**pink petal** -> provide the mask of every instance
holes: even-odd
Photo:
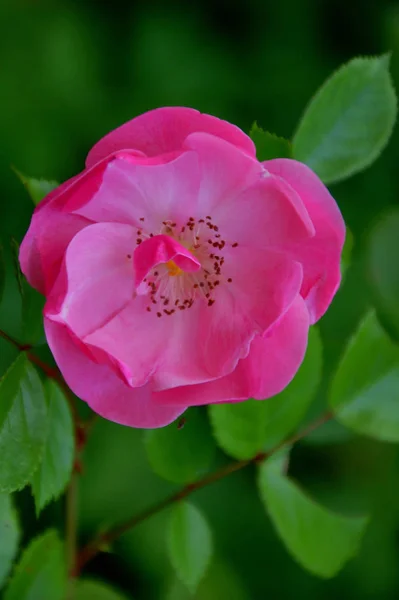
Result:
[[[96,195],[89,197],[87,203],[76,208],[75,212],[94,221],[108,221],[129,223],[144,231],[155,235],[161,232],[163,221],[170,220],[180,226],[185,224],[191,213],[196,210],[199,184],[198,160],[194,152],[186,152],[168,163],[151,165],[138,163],[137,161],[119,157],[109,162],[105,171],[100,189]]]
[[[263,337],[258,336],[252,345],[249,357],[240,363],[236,375],[239,379],[246,378],[250,398],[261,400],[274,396],[283,390],[291,381],[302,363],[306,351],[309,326],[309,315],[302,297],[298,296],[286,314],[270,333]]]
[[[104,160],[100,163],[96,164],[93,168],[84,170],[80,173],[63,183],[53,191],[39,204],[37,209],[50,206],[54,209],[58,209],[67,212],[71,212],[87,202],[98,190],[101,185],[104,172],[107,166],[108,162]],[[109,160],[112,161],[116,157],[110,157]]]
[[[235,197],[217,207],[213,213],[213,222],[218,225],[223,238],[229,246],[236,243],[257,249],[264,248],[284,249],[293,242],[303,243],[314,235],[314,227],[300,199],[291,187],[278,178],[266,174],[255,183]]]
[[[34,211],[30,227],[21,245],[20,254],[21,269],[31,285],[45,295],[49,293],[58,275],[66,248],[73,236],[92,221],[79,215],[69,215],[69,211],[78,210],[87,203],[98,191],[102,183],[103,175],[108,163],[104,160],[91,168],[66,181],[48,194],[39,204]],[[137,155],[140,153],[131,151],[128,155],[124,155],[124,160],[135,161],[143,165],[144,159]],[[111,163],[116,157],[109,157]],[[145,158],[145,163],[152,162]]]
[[[19,258],[22,271],[31,285],[44,295],[48,294],[53,286],[59,272],[65,251],[72,238],[90,223],[90,221],[77,215],[68,215],[53,209],[49,206],[42,210],[34,213],[30,227],[21,244]]]
[[[305,299],[309,310],[311,323],[315,322],[324,314],[331,302],[340,284],[340,259],[345,237],[345,225],[339,209],[335,201],[327,189],[315,174],[304,164],[288,159],[276,159],[263,163],[268,171],[280,177],[290,185],[301,198],[314,224],[316,235],[302,244],[292,244],[291,249],[293,256],[303,264],[304,272],[304,278],[301,293]]]
[[[154,396],[149,385],[133,389],[118,378],[109,367],[97,364],[90,359],[76,342],[66,326],[45,319],[45,329],[47,340],[56,361],[68,385],[77,396],[86,401],[93,410],[105,418],[120,424],[133,427],[148,428],[162,427],[174,421],[186,408],[181,406],[163,406],[154,401]]]
[[[83,336],[98,328],[111,318],[129,302],[134,295],[133,251],[135,244],[134,229],[129,225],[106,223],[90,225],[77,234],[69,244],[65,257],[65,274],[60,274],[61,285],[54,287],[54,291],[48,299],[45,310],[47,316],[65,323],[79,336]],[[65,295],[61,298],[65,279],[66,285]]]
[[[163,360],[154,375],[154,389],[160,390],[208,381],[220,376],[231,372],[235,367],[239,359],[248,353],[249,345],[255,334],[253,324],[250,319],[237,305],[234,299],[230,294],[223,295],[210,307],[200,299],[196,300],[191,308],[167,319],[173,323],[173,329],[164,350]]]
[[[201,267],[200,262],[183,246],[173,238],[167,235],[157,235],[144,241],[135,249],[134,256],[135,282],[136,286],[140,284],[152,268],[160,264],[172,261],[184,272],[193,272],[198,271]]]
[[[53,208],[57,208],[66,212],[71,212],[86,204],[99,189],[103,179],[104,172],[109,164],[118,158],[134,163],[141,164],[151,164],[151,160],[143,156],[140,152],[132,150],[124,153],[111,155],[105,159],[89,168],[84,169],[82,172],[63,183],[49,193],[39,204],[35,210],[36,213],[49,205]]]
[[[181,149],[185,139],[191,132],[207,132],[226,140],[232,144],[241,148],[251,156],[255,156],[255,148],[253,142],[237,127],[227,122],[206,114],[202,114],[194,109],[181,107],[167,107],[153,110],[145,113],[112,131],[104,137],[92,148],[87,157],[86,166],[89,167],[114,152],[127,149],[136,149],[148,156],[155,156]]]
[[[117,361],[116,371],[122,374],[128,383],[134,386],[144,385],[151,376],[155,389],[161,389],[206,381],[232,371],[241,357],[247,354],[250,342],[254,336],[254,326],[245,314],[236,308],[233,297],[229,295],[213,310],[200,300],[195,301],[191,308],[173,315],[163,314],[162,306],[152,306],[147,296],[138,296],[113,318],[103,326],[83,339],[90,349],[97,348],[108,354],[109,365],[113,359]],[[148,306],[153,308],[150,313],[146,310]],[[162,314],[160,319],[157,313]]]
[[[264,334],[280,318],[285,314],[299,293],[302,282],[302,266],[285,254],[269,250],[257,251],[244,246],[229,249],[225,254],[226,261],[223,267],[223,274],[231,279],[231,283],[225,284],[229,292],[240,309],[252,321],[257,333]]]
[[[200,175],[200,186],[197,216],[204,217],[209,214],[213,215],[213,211],[225,202],[228,211],[228,203],[237,196],[246,188],[258,182],[264,170],[255,157],[244,152],[241,148],[231,144],[225,140],[208,133],[193,133],[185,140],[184,147],[196,153],[199,159]]]
[[[302,298],[298,296],[283,318],[275,326],[270,333],[263,337],[257,335],[251,344],[250,351],[247,357],[239,361],[236,369],[229,375],[204,384],[188,386],[156,392],[155,397],[160,405],[177,405],[186,406],[245,400],[252,397],[259,400],[271,397],[282,391],[290,382],[296,373],[302,361],[306,351],[309,321],[308,311]]]
[[[40,202],[36,207],[34,213],[41,211],[46,206],[54,201],[58,197],[66,191],[75,181],[79,180],[83,173],[79,173],[79,174],[67,180],[48,193]]]
[[[174,319],[165,317],[160,318],[156,315],[160,308],[154,306],[150,313],[146,309],[151,306],[148,296],[138,296],[127,305],[111,319],[101,327],[84,337],[83,341],[96,356],[96,349],[102,350],[109,359],[104,361],[112,365],[123,376],[127,383],[133,387],[143,386],[164,362],[164,356],[167,351],[169,342],[173,335]],[[106,356],[102,355],[102,362]]]
[[[105,167],[105,161],[89,171],[85,171],[68,180],[49,193],[39,204],[34,211],[29,229],[21,244],[20,253],[20,260],[21,268],[31,285],[45,295],[49,293],[58,275],[66,248],[75,234],[91,222],[79,215],[70,215],[67,211],[68,205],[78,206],[88,201],[99,189]]]
[[[232,284],[226,282],[213,293],[215,302],[210,306],[202,298],[196,299],[192,307],[172,318],[174,327],[168,341],[163,362],[154,374],[154,384],[158,390],[207,381],[226,375],[234,370],[239,360],[247,355],[253,338],[258,334],[262,334],[283,316],[297,296],[301,285],[302,277],[301,265],[292,261],[283,255],[270,252],[255,255],[247,249],[240,249],[232,263],[226,262],[226,276],[232,274]]]

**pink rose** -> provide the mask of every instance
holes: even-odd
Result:
[[[309,325],[317,321],[329,305],[340,283],[340,258],[345,232],[340,210],[326,188],[309,168],[293,160],[279,159],[258,163],[253,143],[240,129],[226,122],[187,108],[165,108],[151,111],[123,125],[100,140],[89,153],[85,170],[50,193],[36,209],[28,232],[21,246],[20,263],[29,282],[47,297],[44,312],[46,337],[59,367],[72,391],[106,419],[136,427],[158,427],[170,423],[190,405],[268,398],[280,392],[293,378],[305,354]]]

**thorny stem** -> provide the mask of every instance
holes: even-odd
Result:
[[[305,437],[313,431],[328,421],[333,417],[332,411],[328,411],[319,418],[311,423],[304,429],[288,438],[269,451],[259,453],[254,457],[250,459],[233,462],[212,473],[205,476],[203,478],[192,484],[187,485],[180,490],[139,514],[131,518],[105,533],[99,535],[82,548],[78,555],[74,575],[78,576],[84,566],[100,552],[102,548],[109,545],[122,535],[154,515],[171,505],[187,497],[193,493],[226,477],[233,473],[242,469],[251,464],[260,463],[274,454],[284,447],[292,445]]]

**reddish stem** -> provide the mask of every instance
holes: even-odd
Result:
[[[139,514],[131,518],[105,533],[99,535],[82,548],[78,555],[74,575],[78,576],[86,564],[100,552],[102,547],[107,546],[129,530],[171,505],[185,498],[193,493],[226,477],[233,473],[242,469],[251,464],[256,464],[261,462],[286,446],[290,446],[297,442],[328,421],[333,417],[332,412],[328,411],[304,429],[288,438],[273,449],[269,451],[259,453],[254,457],[250,459],[233,462],[213,473],[206,475],[201,479],[194,483],[187,485],[182,489]]]

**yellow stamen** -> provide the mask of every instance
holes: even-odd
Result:
[[[171,260],[166,262],[166,268],[167,266],[169,276],[176,276],[181,275],[185,272],[183,270],[179,268],[173,260]]]

